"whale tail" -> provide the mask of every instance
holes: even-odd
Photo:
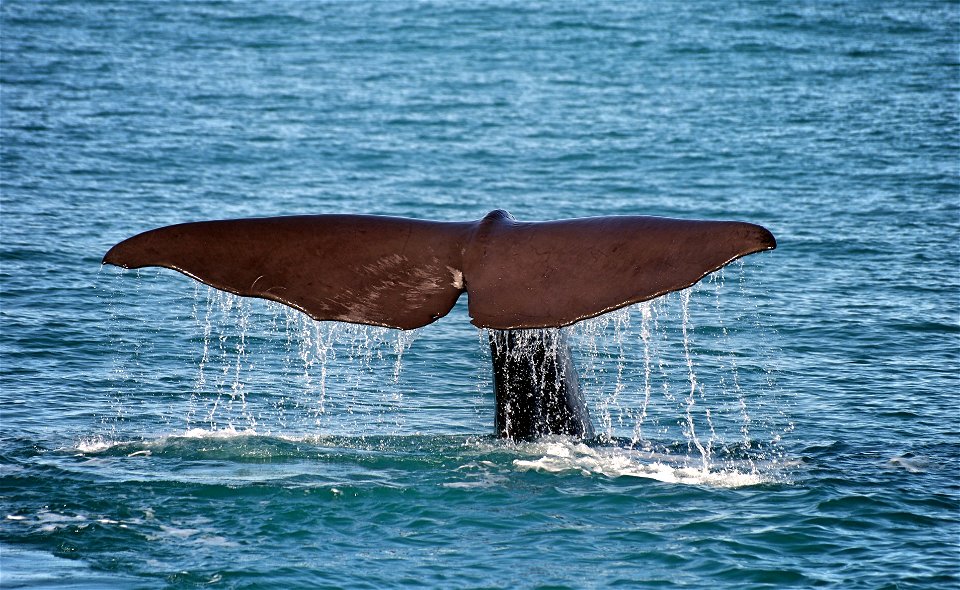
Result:
[[[447,314],[463,292],[468,293],[469,313],[475,326],[496,329],[559,327],[690,286],[709,273],[744,255],[775,248],[776,241],[768,230],[749,223],[725,221],[697,221],[638,216],[616,216],[541,222],[519,222],[503,211],[495,211],[476,222],[443,222],[361,215],[322,215],[194,222],[154,229],[128,239],[109,249],[102,262],[128,268],[155,266],[170,268],[216,288],[236,294],[273,300],[300,310],[317,320],[332,320],[407,329],[424,326]]]
[[[474,325],[489,329],[496,399],[495,429],[498,437],[520,440],[555,434],[590,438],[594,431],[564,336],[556,328],[690,286],[709,273],[744,255],[776,247],[772,233],[759,226],[742,222],[682,220],[635,216],[591,218],[533,223],[518,222],[504,211],[495,211],[476,222],[436,222],[375,216],[329,215],[196,222],[155,229],[125,240],[109,250],[102,262],[129,268],[159,266],[174,269],[213,287],[236,294],[273,300],[300,310],[317,320],[334,320],[404,329],[422,327],[447,314],[463,292],[468,293],[468,309]]]

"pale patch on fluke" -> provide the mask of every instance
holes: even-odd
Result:
[[[452,279],[451,285],[455,288],[460,290],[464,289],[463,274],[461,270],[446,266],[447,270],[451,273]]]

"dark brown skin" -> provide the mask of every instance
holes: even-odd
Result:
[[[772,234],[760,226],[739,222],[689,221],[641,216],[607,217],[528,223],[516,222],[506,211],[494,211],[477,222],[440,222],[358,215],[322,215],[188,223],[149,231],[119,243],[108,252],[102,262],[129,268],[160,266],[175,269],[213,287],[240,295],[274,300],[300,310],[314,318],[409,329],[424,326],[447,314],[463,291],[469,293],[469,311],[474,325],[495,330],[490,335],[496,398],[496,436],[523,441],[554,434],[590,438],[594,431],[565,339],[559,331],[530,329],[563,326],[694,284],[705,275],[744,255],[777,247]]]
[[[317,320],[332,320],[408,329],[423,326],[448,313],[463,290],[454,284],[454,270],[460,267],[461,249],[471,223],[443,223],[386,217],[351,215],[320,215],[187,223],[156,229],[133,237],[111,248],[102,261],[127,268],[158,266],[174,269],[213,287],[236,294],[273,300],[300,310]]]
[[[747,254],[776,248],[776,241],[769,231],[759,226],[742,222],[681,220],[639,216],[600,217],[544,222],[516,222],[508,213],[495,211],[480,221],[464,259],[464,276],[470,299],[470,314],[474,325],[501,329],[559,327],[691,286],[706,275]]]
[[[468,292],[471,322],[478,327],[500,329],[559,327],[690,286],[709,273],[745,255],[777,247],[773,234],[759,226],[742,222],[681,220],[638,216],[601,217],[543,222],[517,222],[505,211],[494,211],[477,222],[439,222],[361,215],[320,215],[187,223],[147,231],[115,245],[102,262],[128,268],[159,266],[174,269],[213,287],[236,294],[274,300],[303,311],[316,320],[332,320],[407,329],[424,326],[447,314],[463,291]]]

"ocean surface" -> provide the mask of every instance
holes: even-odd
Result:
[[[958,588],[960,579],[960,7],[956,1],[742,2],[302,1],[3,1],[0,7],[0,578],[1,588]],[[770,228],[780,246],[717,271],[693,288],[568,328],[598,436],[589,442],[560,438],[515,444],[493,438],[493,384],[486,334],[470,325],[464,297],[447,317],[414,333],[317,322],[277,305],[218,293],[170,270],[122,271],[99,263],[111,244],[153,227],[194,220],[297,214],[360,213],[464,221],[499,207],[524,220],[634,214],[751,221]]]

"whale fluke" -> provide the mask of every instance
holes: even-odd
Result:
[[[196,222],[151,230],[121,242],[108,251],[102,262],[128,268],[155,266],[171,268],[223,291],[277,301],[305,312],[316,320],[334,320],[404,329],[422,327],[449,313],[462,292],[467,292],[473,325],[489,329],[496,401],[495,430],[498,437],[519,440],[555,434],[589,438],[595,433],[564,336],[556,328],[692,285],[707,274],[740,257],[777,246],[773,234],[759,226],[743,222],[682,220],[639,216],[603,217],[543,222],[518,222],[506,212],[497,210],[474,222],[439,222],[361,215],[324,215]]]
[[[170,268],[216,288],[236,294],[273,300],[303,311],[316,320],[333,320],[405,329],[422,327],[447,314],[462,292],[467,292],[471,323],[482,328],[503,329],[559,327],[690,286],[709,273],[744,255],[776,247],[774,236],[764,228],[744,222],[683,220],[641,216],[615,216],[540,222],[519,222],[504,211],[494,211],[476,222],[444,222],[362,215],[320,215],[195,222],[148,230],[109,249],[102,262],[128,268],[155,266]]]
[[[474,326],[503,329],[560,327],[693,285],[706,275],[743,256],[777,247],[773,235],[763,227],[743,222],[682,220],[640,216],[613,216],[541,222],[516,222],[508,213],[497,211],[478,222],[475,234],[464,256],[464,276],[469,296],[469,310]]]
[[[436,222],[362,215],[316,215],[184,223],[148,231],[121,242],[108,251],[102,262],[128,268],[155,266],[171,268],[215,288],[239,295],[270,299],[297,309],[317,320],[331,320],[407,329],[424,326],[449,312],[463,290],[459,267],[463,238],[469,224]]]

